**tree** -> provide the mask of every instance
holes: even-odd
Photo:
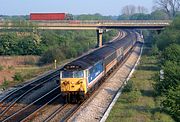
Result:
[[[156,81],[154,85],[154,87],[156,91],[157,94],[160,95],[164,94],[166,95],[169,90],[172,89],[176,88],[179,84],[180,86],[180,77],[179,79],[180,73],[180,68],[178,64],[170,61],[166,61],[162,69],[163,69],[164,73],[163,79],[156,79]]]
[[[128,20],[129,18],[129,16],[124,14],[123,15],[119,15],[117,19],[118,20]]]
[[[180,8],[180,0],[156,0],[156,3],[158,8],[163,10],[169,17],[170,18],[171,18],[175,17]]]
[[[180,111],[179,113],[180,107],[180,102],[179,104],[180,100],[180,85],[174,89],[169,90],[168,94],[167,94],[166,98],[162,103],[164,109],[178,121],[180,120]]]
[[[7,55],[18,54],[18,40],[19,40],[16,34],[14,33],[8,33],[0,35],[0,55]]]
[[[97,13],[95,14],[84,14],[75,16],[75,19],[78,20],[110,20],[113,19],[109,16],[102,16],[101,14]]]
[[[161,10],[156,10],[152,12],[151,15],[151,19],[156,20],[167,20],[168,19],[168,15]]]
[[[33,35],[29,35],[31,36],[27,36],[25,37],[20,40],[19,39],[18,45],[19,53],[17,54],[24,55],[39,55],[43,52],[41,52],[40,44],[38,44],[36,40],[35,40]]]
[[[131,15],[135,14],[136,12],[136,7],[133,5],[128,5],[122,8],[122,14],[130,16]]]
[[[163,51],[163,54],[162,54],[165,61],[169,61],[176,62],[180,64],[180,45],[174,44],[173,44],[169,46]]]
[[[131,20],[148,20],[150,17],[150,15],[148,14],[141,13],[137,13],[132,15],[128,18]]]
[[[138,6],[137,9],[137,13],[144,13],[144,14],[148,12],[148,9],[143,6]]]
[[[57,62],[63,61],[65,58],[65,57],[62,51],[59,47],[53,47],[55,48],[51,48],[46,51],[41,57],[39,63],[41,65],[45,64],[52,63],[55,61],[53,60],[57,60]]]
[[[160,35],[156,35],[155,39],[157,46],[159,49],[160,50],[162,51],[171,44],[176,43],[176,44],[180,44],[180,34],[179,36],[180,30],[180,17],[176,17],[178,18],[174,19],[173,23],[171,23],[171,25],[164,30]]]

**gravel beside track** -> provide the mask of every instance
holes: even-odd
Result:
[[[109,105],[114,98],[119,89],[128,76],[136,62],[139,56],[141,48],[140,44],[137,44],[134,49],[131,55],[130,56],[126,61],[119,69],[115,74],[114,76],[113,76],[109,79],[101,86],[99,90],[95,91],[97,92],[96,96],[92,99],[82,106],[80,108],[69,120],[69,121],[86,122],[98,122],[100,121]]]

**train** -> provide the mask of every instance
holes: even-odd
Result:
[[[65,13],[30,13],[30,20],[73,20],[73,15]]]
[[[140,37],[138,33],[134,31],[130,31],[126,30],[126,35],[123,39],[110,42],[104,45],[103,47],[99,48],[92,52],[64,65],[62,69],[60,71],[60,86],[61,92],[65,98],[67,102],[70,102],[75,101],[75,102],[84,100],[98,85],[99,83],[103,81],[102,79],[109,75],[112,70],[120,64],[131,51],[133,47],[136,43]]]

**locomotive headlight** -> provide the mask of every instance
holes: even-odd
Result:
[[[78,84],[82,84],[83,82],[83,80],[82,79],[78,81]]]
[[[69,84],[69,81],[65,81],[67,80],[63,81],[62,80],[62,84],[66,85]]]

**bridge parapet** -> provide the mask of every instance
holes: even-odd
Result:
[[[162,28],[168,26],[169,26],[172,21],[170,20],[63,20],[59,21],[24,21],[26,22],[20,21],[0,21],[0,28],[7,27],[11,28],[22,27],[36,27],[39,29],[93,29],[95,30],[101,28],[154,28],[152,27],[158,28]]]

